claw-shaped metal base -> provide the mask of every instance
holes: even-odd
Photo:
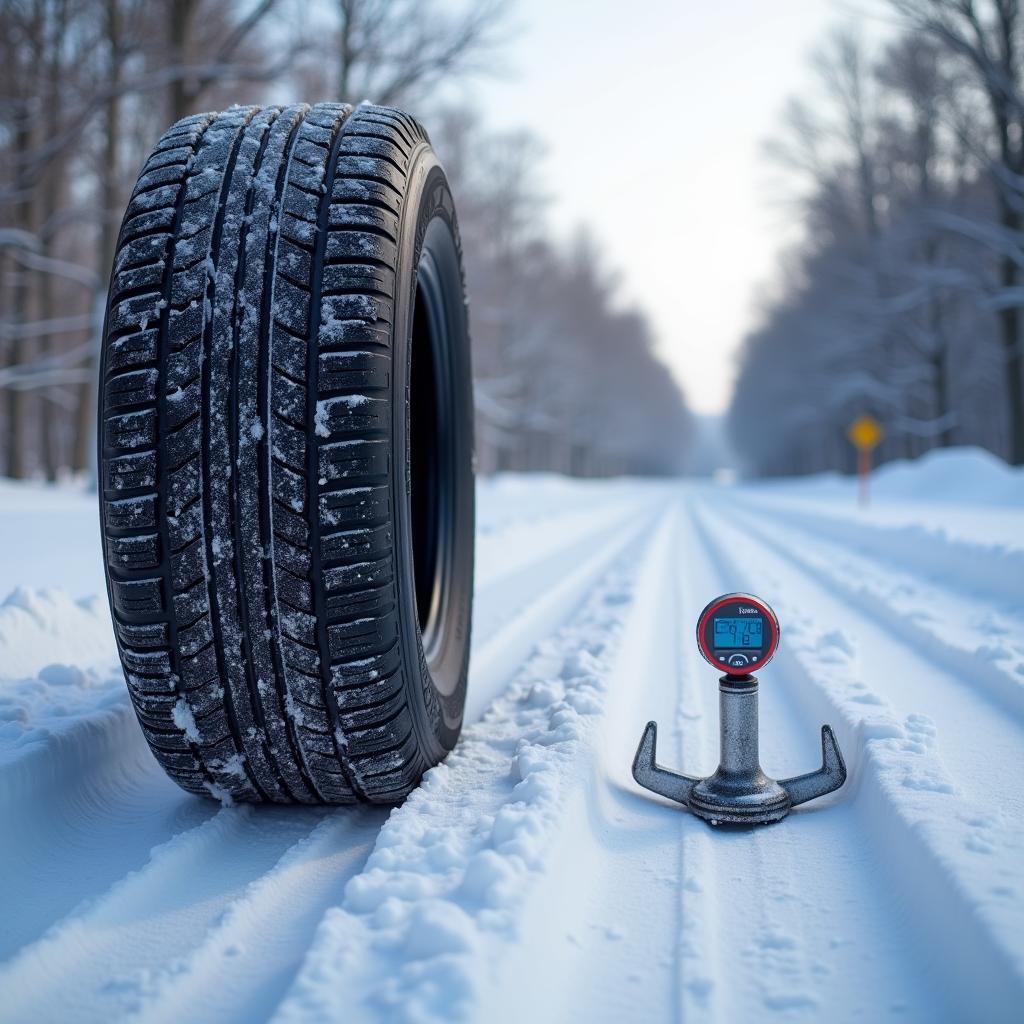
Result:
[[[768,778],[760,768],[758,751],[757,680],[752,676],[741,679],[726,676],[720,681],[721,764],[713,776],[703,779],[680,775],[656,764],[657,725],[652,721],[646,726],[633,763],[633,778],[643,787],[687,806],[695,814],[713,823],[762,824],[782,820],[792,807],[838,789],[846,780],[846,768],[834,734],[829,724],[822,727],[822,767],[817,771],[789,779],[777,781]]]

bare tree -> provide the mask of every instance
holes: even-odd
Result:
[[[987,100],[991,124],[990,172],[996,187],[999,226],[1020,245],[1020,234],[1024,224],[1024,44],[1024,20],[1018,0],[890,0],[891,4],[919,32],[927,34],[972,71],[977,85]],[[1006,364],[1006,383],[1011,439],[1011,462],[1024,465],[1024,349],[1022,345],[1021,300],[1004,303],[999,314]],[[1024,270],[1015,254],[1005,253],[999,256],[999,284],[1004,291],[1015,296],[1021,287]]]
[[[864,411],[876,415],[888,428],[880,457],[914,456],[936,445],[979,443],[1010,456],[1012,403],[993,401],[993,390],[1006,377],[1003,304],[1022,302],[1020,291],[1008,287],[1000,264],[1008,259],[1022,267],[1020,239],[999,227],[1002,250],[991,243],[999,199],[986,182],[992,179],[991,132],[985,133],[975,100],[978,92],[957,55],[932,34],[917,31],[900,34],[875,61],[866,56],[848,33],[835,34],[815,62],[823,88],[815,104],[793,104],[771,150],[802,183],[800,206],[807,232],[790,255],[777,293],[764,307],[761,326],[745,341],[729,420],[734,441],[753,469],[771,473],[807,472],[825,468],[852,469],[853,453],[843,434],[850,421]]]
[[[328,34],[325,45],[309,47],[316,60],[302,65],[300,72],[307,93],[355,102],[368,99],[378,103],[419,107],[438,86],[492,70],[495,54],[505,39],[509,0],[476,0],[466,3],[460,12],[437,0],[334,0],[335,30]]]

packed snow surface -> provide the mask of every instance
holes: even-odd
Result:
[[[106,611],[94,499],[81,491],[0,486],[0,1021],[739,1021],[1018,1021],[1024,982],[1024,477],[983,453],[961,449],[876,473],[871,507],[858,508],[854,483],[834,476],[751,486],[506,476],[480,483],[474,648],[466,729],[452,754],[399,809],[222,806],[181,793],[152,761],[127,700]],[[645,722],[660,722],[659,761],[692,774],[708,774],[717,764],[717,679],[697,653],[692,627],[708,599],[732,590],[751,590],[773,604],[783,624],[780,653],[761,674],[761,755],[768,774],[787,777],[819,766],[819,725],[833,724],[851,773],[845,788],[767,828],[719,830],[635,786],[629,768]]]

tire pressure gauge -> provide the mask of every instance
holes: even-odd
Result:
[[[697,639],[701,654],[710,664],[732,676],[743,676],[758,670],[770,661],[778,645],[780,632],[777,618],[768,604],[749,594],[733,593],[717,598],[708,604],[700,615],[697,626]]]
[[[656,764],[657,725],[650,721],[645,729],[633,763],[633,777],[643,787],[684,805],[693,813],[714,824],[764,824],[781,820],[793,807],[838,789],[846,780],[846,768],[831,726],[821,726],[822,766],[816,771],[777,782],[764,774],[759,763],[758,716],[758,680],[752,673],[768,664],[778,647],[780,632],[778,620],[768,603],[746,593],[730,593],[714,599],[704,609],[697,622],[697,641],[702,657],[723,673],[719,681],[720,764],[712,775],[702,778],[676,773]]]

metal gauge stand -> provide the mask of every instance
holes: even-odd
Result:
[[[768,604],[747,594],[728,594],[709,603],[698,621],[697,638],[702,655],[713,665],[726,670],[719,683],[720,739],[720,764],[714,775],[701,779],[675,773],[656,764],[657,724],[647,723],[633,763],[633,777],[643,787],[687,806],[691,812],[714,824],[765,824],[783,819],[792,807],[840,788],[846,780],[846,767],[831,726],[822,726],[822,768],[808,774],[777,781],[766,776],[759,765],[758,716],[758,681],[751,671],[768,663],[777,648],[780,633],[777,619]]]

